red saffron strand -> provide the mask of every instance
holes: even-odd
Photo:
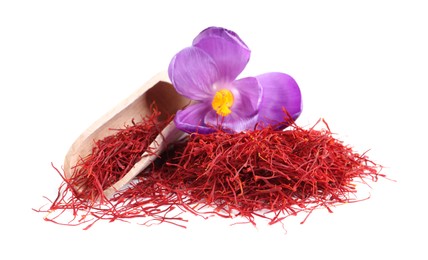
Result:
[[[160,113],[153,104],[152,109],[154,113],[142,118],[142,121],[137,123],[132,119],[132,125],[126,126],[122,129],[111,129],[112,135],[108,136],[104,139],[95,141],[91,154],[79,160],[73,167],[73,173],[71,177],[67,178],[53,164],[52,166],[58,173],[64,182],[59,186],[57,198],[51,204],[48,210],[35,210],[49,213],[45,216],[45,220],[60,224],[59,217],[67,211],[71,211],[73,216],[71,220],[62,222],[62,224],[69,225],[77,225],[85,223],[90,223],[86,228],[91,227],[97,220],[106,219],[113,220],[121,218],[116,208],[117,201],[109,200],[105,197],[103,191],[116,182],[126,174],[140,158],[150,144],[161,131],[170,121],[172,117],[162,121],[159,120]],[[153,215],[153,217],[162,218],[155,215],[159,213],[153,210],[146,215]],[[92,217],[92,220],[88,220],[88,217]]]
[[[255,216],[269,219],[271,224],[280,222],[286,217],[303,211],[309,214],[317,208],[324,207],[331,213],[331,207],[340,204],[358,201],[352,198],[356,192],[354,178],[377,180],[380,176],[381,166],[374,163],[364,154],[355,153],[352,149],[333,137],[328,127],[320,131],[313,128],[306,130],[293,124],[290,130],[276,131],[269,127],[244,133],[233,134],[221,132],[206,135],[198,134],[191,134],[186,143],[176,144],[172,154],[168,157],[167,161],[143,176],[136,185],[125,191],[120,196],[125,196],[134,189],[143,190],[139,185],[154,183],[163,187],[162,192],[166,199],[165,204],[174,204],[196,215],[205,216],[215,214],[228,218],[239,216],[245,217],[251,223],[255,224]]]
[[[225,218],[234,218],[240,215],[255,226],[257,217],[267,219],[270,224],[281,223],[286,218],[302,212],[307,212],[302,224],[316,208],[325,208],[332,213],[331,208],[337,205],[364,200],[356,197],[356,180],[368,186],[368,180],[377,181],[379,177],[386,177],[381,173],[382,167],[369,159],[366,153],[360,154],[334,137],[325,121],[321,120],[309,129],[304,129],[291,122],[286,122],[289,127],[286,131],[275,130],[270,127],[235,134],[219,131],[209,134],[191,134],[183,141],[173,144],[150,168],[139,175],[125,188],[119,191],[111,198],[97,201],[103,190],[123,176],[135,163],[153,139],[168,122],[159,122],[154,120],[157,114],[152,117],[124,128],[115,130],[116,134],[96,142],[92,153],[78,162],[73,178],[65,179],[58,192],[58,196],[52,203],[49,212],[60,211],[54,216],[49,215],[45,219],[59,224],[58,216],[68,210],[72,210],[73,216],[70,221],[62,224],[73,225],[87,223],[86,230],[99,220],[116,221],[127,221],[138,218],[144,218],[143,224],[168,223],[184,227],[182,213],[186,212],[205,218],[215,215]],[[324,128],[316,131],[315,126],[322,123]]]
[[[70,180],[70,185],[77,187],[81,187],[80,193],[75,195],[86,199],[95,200],[99,198],[103,199],[103,191],[112,185],[124,176],[133,166],[139,160],[150,144],[165,126],[168,122],[159,122],[157,119],[160,114],[155,107],[153,113],[149,116],[142,118],[142,122],[136,123],[132,120],[133,125],[120,129],[110,129],[116,133],[101,140],[96,141],[91,153],[86,157],[81,159],[73,168],[74,171]]]

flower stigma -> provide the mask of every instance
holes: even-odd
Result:
[[[222,89],[218,91],[217,91],[214,96],[212,102],[212,108],[216,111],[218,115],[225,116],[229,115],[232,112],[230,108],[231,108],[234,102],[234,97],[231,91],[227,89]]]

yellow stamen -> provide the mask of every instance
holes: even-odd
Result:
[[[212,106],[213,108],[217,113],[218,114],[222,116],[226,116],[230,114],[232,112],[230,108],[232,107],[234,101],[234,97],[231,91],[227,89],[221,89],[215,93],[214,97],[212,101]]]

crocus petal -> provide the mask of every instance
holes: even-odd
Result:
[[[243,78],[235,81],[231,83],[231,90],[234,95],[234,109],[245,109],[249,111],[257,112],[259,107],[262,100],[263,93],[263,89],[261,85],[258,80],[254,77]]]
[[[230,82],[236,79],[239,74],[243,71],[249,60],[251,51],[235,32],[219,27],[209,27],[200,33],[193,41],[193,46],[197,47],[203,50],[211,56],[218,68],[220,74],[225,82]]]
[[[283,73],[274,72],[260,75],[256,77],[263,89],[263,97],[259,109],[259,118],[258,120],[261,124],[261,126],[266,126],[266,124],[275,125],[283,121],[288,117],[284,112],[284,108],[295,121],[302,111],[302,102],[300,90],[295,80],[290,76]],[[278,126],[279,128],[283,128],[287,125]]]
[[[214,132],[215,130],[214,126],[209,126],[205,124],[204,119],[205,115],[213,110],[208,102],[202,102],[191,105],[183,110],[179,110],[176,114],[174,118],[174,122],[177,128],[185,132],[190,133],[197,132],[203,134]]]
[[[229,115],[224,117],[219,116],[213,109],[205,117],[206,124],[209,125],[218,126],[215,128],[221,128],[227,132],[235,133],[254,129],[257,122],[257,114],[252,115],[246,115],[245,111],[242,110],[233,112]]]
[[[263,90],[257,79],[253,77],[248,77],[232,82],[230,88],[234,96],[234,102],[231,108],[232,113],[224,117],[220,116],[213,110],[208,113],[205,118],[205,125],[216,125],[221,124],[222,129],[232,132],[238,132],[253,129],[257,121],[258,110],[261,103]]]
[[[169,77],[171,81],[178,93],[191,99],[199,101],[209,99],[212,97],[213,93],[212,87],[214,83],[219,81],[219,72],[214,61],[207,53],[200,49],[195,47],[189,47],[184,49],[174,56],[170,63],[168,70]]]

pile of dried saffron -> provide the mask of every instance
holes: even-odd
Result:
[[[118,197],[126,197],[130,193],[144,189],[147,183],[155,183],[163,188],[162,192],[168,196],[169,204],[174,204],[197,215],[209,215],[213,213],[225,217],[243,216],[255,225],[255,216],[269,218],[271,224],[278,222],[289,216],[301,211],[309,212],[318,207],[325,207],[330,211],[329,206],[355,201],[355,181],[362,179],[377,180],[380,175],[381,167],[368,159],[366,155],[360,155],[333,137],[328,127],[322,130],[305,130],[293,124],[290,130],[278,131],[269,127],[261,130],[232,134],[221,132],[210,134],[190,134],[188,141],[175,148],[174,152],[166,162],[152,172],[148,173],[141,177],[140,181],[129,189],[122,192]]]
[[[164,121],[158,120],[160,113],[154,106],[152,109],[153,113],[141,118],[141,122],[136,123],[133,119],[131,126],[127,126],[123,129],[110,129],[116,133],[103,139],[96,141],[91,153],[86,157],[81,159],[74,167],[73,178],[69,179],[69,184],[75,187],[81,187],[81,192],[75,194],[81,198],[95,200],[102,196],[104,190],[112,185],[124,176],[133,166],[137,162],[141,159],[141,156],[171,119]]]
[[[120,191],[102,206],[89,203],[76,202],[76,198],[64,201],[62,192],[50,209],[53,210],[65,208],[83,210],[86,216],[91,215],[95,221],[102,219],[112,220],[124,220],[144,216],[144,223],[159,222],[168,222],[182,226],[177,222],[186,220],[177,216],[184,211],[206,217],[216,214],[228,218],[242,216],[255,226],[257,217],[267,218],[271,224],[283,221],[286,217],[303,211],[309,213],[319,207],[325,207],[330,211],[331,206],[354,201],[358,201],[355,195],[357,182],[366,183],[366,180],[377,181],[382,167],[372,161],[365,155],[354,152],[352,148],[335,139],[327,126],[322,130],[304,129],[294,124],[284,131],[279,131],[268,127],[263,129],[232,134],[219,131],[211,134],[192,134],[183,142],[174,144],[151,169],[142,173],[127,188]],[[115,158],[125,165],[131,165],[137,155],[141,155],[141,150],[126,154],[119,151],[120,158]],[[119,132],[136,132],[145,125],[136,124]],[[125,146],[107,137],[103,142],[128,150]],[[140,143],[142,139],[135,136],[128,138],[128,142]],[[107,165],[99,165],[98,172],[111,166]],[[85,159],[87,164],[93,159]],[[93,173],[96,180],[96,175],[101,173]]]
[[[161,114],[155,106],[151,106],[152,113],[141,118],[139,122],[132,121],[132,125],[127,125],[120,129],[110,129],[112,134],[103,139],[95,141],[91,153],[85,157],[80,159],[72,168],[73,170],[72,177],[66,178],[58,169],[53,166],[63,179],[63,183],[60,185],[57,198],[51,202],[51,207],[47,210],[36,210],[50,213],[45,218],[45,220],[60,223],[57,218],[66,210],[71,210],[74,218],[70,221],[65,221],[64,224],[69,225],[75,225],[70,223],[76,221],[76,225],[88,222],[87,217],[91,215],[95,215],[99,214],[103,215],[112,210],[110,203],[104,195],[103,191],[118,181],[141,159],[141,155],[145,152],[156,137],[162,130],[172,119],[172,116],[166,120],[159,120]],[[60,212],[55,215],[54,212]]]

